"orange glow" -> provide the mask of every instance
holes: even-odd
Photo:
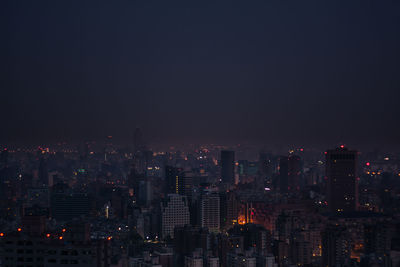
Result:
[[[50,236],[49,232],[47,235],[46,233],[46,237],[49,238]]]
[[[20,228],[18,228],[17,231],[20,232],[23,230]]]
[[[64,238],[61,236],[60,235],[59,240],[62,240]]]
[[[0,233],[0,237],[3,237],[4,235],[4,233]]]
[[[111,240],[111,237],[107,237],[107,240]]]
[[[354,247],[355,250],[362,250],[363,248],[363,244],[355,244]]]
[[[238,224],[242,225],[246,224],[245,216],[243,215],[239,215],[238,220]]]
[[[352,259],[356,259],[357,262],[360,262],[361,256],[360,258],[360,253],[359,253],[352,251],[350,257]]]
[[[66,232],[66,231],[65,227],[63,230],[62,228],[62,232]]]

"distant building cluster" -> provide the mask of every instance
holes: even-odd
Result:
[[[356,267],[371,266],[400,267],[400,155],[375,151],[363,153],[343,146],[325,151],[308,148],[295,148],[279,153],[254,146],[228,146],[212,145],[152,148],[144,143],[141,131],[137,128],[131,148],[114,145],[111,135],[102,143],[88,142],[78,147],[62,143],[37,148],[1,147],[0,166],[0,266],[71,266],[181,267],[278,267],[309,266]]]

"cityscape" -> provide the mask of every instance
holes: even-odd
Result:
[[[400,259],[399,203],[400,160],[398,154],[386,154],[377,150],[364,153],[343,145],[323,151],[306,148],[292,148],[284,154],[278,154],[251,146],[236,145],[229,147],[218,145],[171,147],[164,151],[153,149],[144,143],[142,131],[137,128],[130,149],[124,149],[113,144],[112,136],[107,136],[103,143],[87,142],[77,147],[62,142],[50,147],[24,148],[2,148],[1,157],[1,253],[3,266],[55,266],[75,263],[81,266],[344,266],[398,266]]]
[[[0,52],[0,267],[98,266],[107,267],[400,267],[400,49],[400,5],[398,1],[355,1],[279,0],[257,1],[107,0],[53,1],[4,0],[0,5],[2,39]]]

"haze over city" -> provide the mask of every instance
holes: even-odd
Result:
[[[400,41],[399,28],[399,4],[395,1],[255,1],[248,3],[241,1],[123,1],[116,3],[105,1],[3,1],[1,11],[3,39],[0,45],[1,60],[0,64],[2,93],[0,141],[26,144],[65,140],[79,142],[87,140],[102,140],[105,135],[112,135],[124,142],[131,140],[135,127],[141,127],[149,139],[160,142],[223,143],[253,142],[270,144],[329,145],[343,143],[366,146],[381,145],[399,145],[400,129],[398,119]]]
[[[34,1],[6,0],[0,3],[0,187],[0,267],[48,267],[69,265],[89,267],[400,267],[400,92],[400,2],[396,0],[363,1],[271,0],[238,1],[128,0]]]

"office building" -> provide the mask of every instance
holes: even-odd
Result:
[[[174,228],[178,226],[182,226],[190,224],[190,216],[188,202],[186,197],[176,194],[169,194],[164,200],[161,204],[161,219],[162,237],[165,238],[169,236],[173,238],[174,236]]]
[[[330,150],[326,152],[326,165],[327,189],[328,205],[331,212],[351,212],[357,209],[358,202],[357,173],[357,151],[353,151],[349,150],[343,146],[334,150]]]
[[[221,166],[221,176],[222,182],[229,184],[234,184],[235,180],[235,152],[233,151],[228,151],[224,150],[222,151],[221,152],[221,160],[220,158]]]

